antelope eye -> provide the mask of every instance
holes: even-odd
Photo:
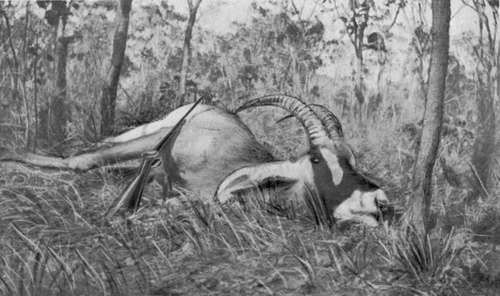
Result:
[[[313,157],[311,157],[311,161],[314,163],[319,163],[320,162],[319,158]]]

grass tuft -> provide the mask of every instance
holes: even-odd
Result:
[[[424,234],[413,225],[407,225],[405,228],[390,231],[385,239],[379,239],[378,242],[383,250],[379,253],[381,258],[388,264],[394,279],[407,278],[419,285],[436,290],[442,289],[446,290],[450,289],[456,292],[458,283],[464,279],[461,270],[458,266],[457,261],[464,250],[466,245],[458,246],[454,243],[456,234],[453,229],[448,233],[443,235],[440,233]]]

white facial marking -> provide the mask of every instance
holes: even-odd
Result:
[[[359,204],[359,201],[361,193],[361,192],[357,190],[353,192],[353,194],[349,198],[344,201],[339,205],[338,205],[334,211],[334,217],[339,220],[349,220],[353,216],[351,210],[354,207],[358,207],[353,205],[355,204]]]
[[[362,192],[356,189],[351,196],[340,204],[334,211],[334,217],[339,221],[355,221],[363,223],[369,226],[378,226],[379,222],[371,215],[380,212],[377,206],[377,202],[388,202],[386,194],[380,189],[374,191]]]
[[[341,182],[343,177],[343,171],[339,164],[337,156],[331,151],[329,149],[325,148],[320,148],[320,151],[327,164],[330,169],[332,175],[333,183],[338,186]]]
[[[225,203],[234,198],[234,192],[245,189],[256,187],[264,180],[274,177],[281,178],[284,180],[297,181],[303,181],[307,179],[309,174],[306,172],[313,172],[309,162],[304,158],[295,162],[285,161],[281,161],[242,168],[235,171],[228,176],[226,178],[220,185],[216,193],[217,200],[221,203]]]

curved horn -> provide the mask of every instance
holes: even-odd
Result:
[[[336,140],[340,140],[344,138],[343,130],[340,121],[336,115],[326,107],[320,104],[311,104],[309,105],[317,115],[326,129],[329,134],[331,139],[335,141]]]
[[[344,136],[342,126],[339,120],[336,115],[323,105],[319,104],[309,104],[309,105],[320,119],[331,139],[343,139]],[[291,114],[283,117],[277,120],[276,123],[280,123],[284,121],[294,117],[295,115]]]
[[[333,142],[337,144],[336,146],[337,152],[348,156],[351,166],[356,167],[356,159],[352,148],[345,142],[344,137],[342,126],[337,116],[326,107],[320,104],[309,104],[309,105],[320,120],[325,128],[328,135]],[[288,115],[276,121],[278,123],[293,117],[293,115]]]
[[[311,106],[314,111],[320,119],[322,123],[325,127],[329,135],[331,140],[340,145],[336,145],[337,152],[348,156],[351,166],[356,167],[356,159],[353,151],[351,147],[345,142],[344,137],[342,126],[339,120],[335,114],[326,107],[322,105],[318,104],[312,104],[308,106]]]
[[[310,145],[315,146],[319,146],[330,141],[327,133],[322,123],[312,109],[299,99],[295,97],[279,94],[281,95],[269,95],[250,100],[245,103],[234,112],[237,113],[248,108],[260,106],[275,106],[280,107],[292,113],[301,123],[305,128],[307,132]]]

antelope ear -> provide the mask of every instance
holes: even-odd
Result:
[[[349,161],[349,164],[354,168],[358,167],[357,166],[356,158],[353,150],[351,146],[345,142],[340,143],[342,144],[335,144],[335,148],[338,154],[341,155],[345,156]]]
[[[280,190],[287,189],[296,184],[301,179],[300,172],[301,170],[296,167],[296,164],[288,161],[278,161],[280,162],[275,162],[246,167],[238,169],[226,177],[219,185],[214,198],[221,203],[224,203],[244,192],[253,189],[263,189],[270,188]]]

